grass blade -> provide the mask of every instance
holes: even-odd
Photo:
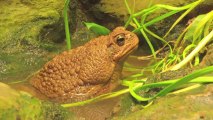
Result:
[[[99,35],[108,35],[110,32],[110,30],[103,26],[99,25],[95,23],[90,23],[84,22],[84,23],[88,29]]]
[[[199,70],[198,70],[194,72],[193,73],[186,76],[182,78],[176,82],[170,85],[169,86],[162,90],[151,99],[158,97],[159,96],[163,96],[167,94],[169,92],[173,90],[179,86],[184,84],[188,82],[193,79],[198,78],[196,77],[202,76],[209,73],[213,72],[213,66],[210,66],[203,69]]]
[[[212,40],[213,36],[213,29],[207,36],[203,38],[194,50],[183,60],[179,63],[172,67],[171,70],[176,70],[184,66],[185,65],[194,58],[199,51],[203,48],[204,48],[207,43]]]
[[[68,50],[71,49],[71,38],[69,28],[68,16],[67,12],[70,1],[71,0],[66,0],[65,3],[63,12],[64,16],[65,31],[66,38],[67,48]]]
[[[199,4],[204,0],[200,0],[196,2],[191,6],[193,7],[190,8],[181,15],[173,24],[165,35],[164,38],[170,33],[170,32],[181,20],[190,12]]]

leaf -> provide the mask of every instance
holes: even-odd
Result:
[[[67,48],[68,50],[71,49],[71,39],[69,27],[68,12],[67,14],[69,4],[70,2],[70,0],[66,0],[65,3],[63,12],[64,18],[65,31],[66,39]]]
[[[206,15],[199,15],[199,16],[194,19],[196,20],[192,20],[194,21],[190,24],[193,24],[191,26],[186,33],[184,37],[184,40],[187,40],[191,42],[192,44],[193,40],[193,36],[195,31],[197,27],[197,26],[205,16]]]
[[[194,41],[200,38],[201,40],[200,36],[201,38],[201,34],[202,35],[204,30],[206,26],[206,24],[208,21],[212,21],[213,15],[213,11],[212,11],[208,13],[203,17],[203,18],[199,24],[198,23],[194,33],[193,40]]]
[[[182,7],[189,7],[187,6],[191,7],[185,11],[172,25],[165,35],[164,36],[163,38],[165,38],[177,24],[190,12],[198,5],[202,2],[203,2],[203,0],[199,0],[195,2],[188,5]]]
[[[212,83],[213,81],[212,77],[210,76],[203,76],[205,75],[213,72],[213,66],[210,66],[199,70],[197,70],[190,74],[185,76],[185,77],[179,79],[163,81],[161,82],[147,84],[140,86],[130,86],[134,84],[133,82],[131,83],[129,83],[130,93],[133,97],[139,101],[146,101],[153,100],[155,98],[159,97],[164,96],[173,90],[174,90],[180,86],[181,86],[188,83]],[[153,96],[151,97],[142,97],[136,93],[139,93],[137,92],[144,90],[148,88],[153,88],[162,87],[164,86],[168,86]]]
[[[111,31],[107,28],[103,26],[99,25],[95,23],[90,23],[84,22],[84,23],[88,29],[95,33],[99,35],[108,35],[110,32]]]

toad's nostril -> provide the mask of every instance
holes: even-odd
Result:
[[[131,34],[127,34],[125,37],[128,39],[129,39],[133,36]]]

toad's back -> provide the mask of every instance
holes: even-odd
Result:
[[[117,69],[122,58],[132,51],[138,44],[138,40],[137,36],[133,33],[127,31],[120,27],[118,27],[111,33],[107,36],[102,36],[94,39],[85,44],[84,46],[78,47],[72,50],[66,51],[59,55],[58,55],[52,60],[45,64],[43,68],[39,72],[38,74],[34,76],[31,80],[32,85],[38,89],[42,93],[51,98],[62,99],[72,99],[77,100],[81,99],[81,100],[90,98],[112,90],[118,85],[119,81],[118,79],[121,71],[121,69]]]

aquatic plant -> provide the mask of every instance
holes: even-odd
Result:
[[[198,65],[200,61],[199,58],[199,52],[204,48],[206,44],[210,42],[212,38],[211,28],[213,16],[212,15],[212,11],[206,14],[197,17],[192,24],[191,24],[181,33],[179,37],[174,43],[175,43],[173,49],[169,44],[169,43],[164,40],[165,37],[169,35],[170,32],[181,19],[195,7],[200,4],[204,0],[199,0],[195,2],[185,6],[181,7],[176,7],[165,5],[158,4],[151,7],[143,10],[137,13],[132,14],[130,9],[127,3],[127,0],[125,0],[126,5],[128,10],[130,14],[130,17],[125,26],[127,27],[130,23],[131,22],[135,22],[130,24],[137,28],[132,32],[140,31],[143,35],[150,47],[152,52],[152,56],[148,56],[145,58],[152,58],[152,57],[156,58],[156,54],[157,54],[167,46],[169,47],[169,54],[165,55],[164,58],[158,58],[158,62],[157,62],[144,69],[149,70],[151,70],[153,73],[170,70],[176,70],[182,67],[188,63],[190,63],[190,65],[194,66]],[[164,37],[160,37],[146,28],[149,26],[176,13],[182,11],[182,10],[186,10],[173,24]],[[161,8],[163,8],[171,10],[171,11],[153,19],[146,23],[145,22],[146,17],[153,12]],[[164,43],[163,47],[157,51],[154,50],[152,45],[149,39],[147,34],[148,34],[160,40]],[[141,17],[141,21],[139,24],[139,20],[135,17],[139,17],[137,16]],[[128,66],[131,68],[127,68],[133,70],[134,70],[134,66]],[[138,57],[138,59],[142,59],[142,60],[146,57],[142,56],[144,57]],[[187,43],[191,43],[189,45],[185,46]],[[195,51],[191,52],[193,48]]]
[[[213,66],[209,66],[209,67],[204,68],[200,70],[198,70],[184,77],[177,80],[170,80],[156,83],[146,84],[138,87],[130,88],[130,91],[131,95],[139,101],[146,101],[153,100],[155,98],[159,97],[164,96],[170,92],[170,91],[174,90],[180,86],[185,84],[188,83],[213,83],[213,80],[211,76],[202,77],[202,76],[213,72]],[[162,87],[162,86],[166,86],[165,88],[152,97],[148,98],[144,98],[136,94],[137,91],[139,91],[143,90],[147,88],[151,88]],[[127,84],[130,87],[132,87],[134,82],[135,81],[131,82]],[[199,77],[201,78],[198,78]],[[198,79],[195,79],[196,78]]]
[[[202,2],[203,2],[203,0],[199,0],[195,2],[185,6],[181,7],[175,7],[167,5],[159,4],[153,6],[146,9],[140,11],[136,13],[133,13],[128,4],[127,0],[123,0],[125,1],[125,4],[130,15],[129,19],[128,20],[125,25],[126,28],[132,21],[132,25],[133,23],[135,28],[136,26],[136,30],[134,31],[140,31],[142,35],[143,35],[151,50],[152,54],[156,60],[156,51],[155,51],[153,46],[147,34],[148,34],[160,40],[170,47],[170,51],[172,51],[170,45],[163,39],[164,37],[165,38],[180,20],[185,16],[194,8]],[[168,31],[163,38],[159,36],[157,35],[153,32],[147,28],[148,26],[152,25],[157,22],[164,19],[169,17],[179,12],[184,11],[182,10],[186,10],[173,24]],[[164,9],[171,10],[171,11],[153,19],[148,22],[145,23],[147,16],[160,9]],[[139,20],[138,18],[139,16]]]
[[[213,11],[209,12],[209,13],[196,17],[194,21],[187,27],[185,29],[177,39],[175,42],[174,47],[173,49],[172,47],[172,53],[170,50],[170,53],[165,56],[166,57],[162,59],[151,66],[149,66],[149,69],[152,69],[153,73],[158,72],[170,70],[175,70],[180,69],[180,68],[185,66],[189,62],[191,66],[195,66],[199,64],[200,62],[199,57],[199,53],[204,49],[207,44],[211,42],[213,37],[213,33],[212,29],[210,29],[211,24],[212,26],[213,12]],[[194,61],[194,65],[193,63]]]
[[[180,86],[189,83],[194,83],[198,84],[207,83],[213,83],[213,77],[211,76],[202,76],[212,72],[213,72],[213,66],[209,66],[200,70],[198,70],[182,78],[173,80],[169,80],[161,82],[146,84],[145,85],[146,78],[138,80],[130,80],[132,81],[127,80],[123,80],[123,85],[130,87],[126,89],[125,89],[115,92],[104,94],[94,98],[87,100],[79,102],[74,103],[62,104],[63,107],[67,107],[80,106],[96,101],[107,99],[121,95],[129,92],[136,100],[141,101],[147,101],[151,102],[147,105],[149,106],[152,102],[149,100],[152,100],[158,97],[164,96],[173,90],[175,90]],[[159,87],[166,87],[160,91],[155,95],[153,97],[145,98],[139,95],[138,96],[138,91],[145,90],[148,88],[154,89]],[[184,88],[182,90],[186,91],[192,88],[192,87]],[[198,86],[193,86],[193,89],[196,87],[200,87]],[[144,106],[144,108],[146,107],[148,106]],[[178,91],[180,91],[179,89]]]
[[[213,11],[210,12],[206,14],[200,15],[197,17],[195,19],[183,32],[176,41],[174,49],[179,56],[182,54],[181,58],[183,59],[177,64],[171,67],[171,70],[176,70],[182,67],[188,63],[193,64],[192,61],[194,58],[194,66],[198,65],[200,60],[199,59],[199,55],[200,51],[204,49],[206,45],[212,41],[213,35],[213,30],[209,27],[212,25],[213,15]],[[190,43],[186,48],[182,48],[181,46],[187,42]],[[180,49],[184,49],[183,52],[184,53],[180,53]],[[186,33],[185,35],[183,34]]]
[[[71,50],[71,38],[69,28],[68,13],[67,15],[68,8],[70,1],[71,0],[66,0],[65,3],[63,12],[64,18],[65,29],[66,41],[68,51],[70,48]]]
[[[195,18],[193,22],[188,26],[185,29],[178,38],[175,42],[174,46],[172,49],[169,45],[170,50],[169,54],[168,54],[158,62],[157,62],[152,65],[148,67],[143,69],[143,70],[148,69],[152,69],[153,73],[158,72],[170,70],[175,70],[179,69],[183,67],[188,63],[191,65],[195,66],[199,64],[199,52],[204,49],[206,45],[212,41],[213,35],[213,31],[211,27],[212,25],[213,15],[213,11],[210,11],[209,13],[201,15]],[[202,76],[206,73],[205,72],[209,73],[213,71],[211,70],[213,66],[212,66],[199,70],[178,80],[171,80],[162,82],[140,85],[136,85],[141,81],[137,80],[123,82],[128,86],[130,91],[129,91],[133,97],[139,101],[146,101],[153,100],[154,98],[162,96],[167,94],[171,91],[184,84],[195,81],[200,81],[204,82],[206,79],[207,81],[206,82],[211,82],[212,84],[212,77],[200,77],[193,80],[190,80],[198,76]],[[139,90],[140,91],[144,90],[147,88],[155,88],[158,87],[165,87],[165,88],[152,97],[148,98],[141,97],[141,96],[137,94]],[[139,73],[135,75],[130,79],[135,79],[139,77],[137,76],[143,75],[143,73]],[[196,85],[192,85],[185,89],[181,90],[182,91],[190,89],[196,87]],[[168,34],[177,22],[177,21],[176,21],[169,30],[166,34],[165,36],[169,35]],[[132,70],[134,70],[134,66],[129,65],[129,68],[130,66]],[[189,44],[184,46],[184,44],[188,44],[186,43],[191,43]],[[141,28],[145,31],[146,28]],[[177,20],[179,21],[180,19]]]
[[[91,23],[85,22],[84,23],[88,29],[92,31],[98,35],[108,35],[110,32],[111,31],[107,28],[103,26],[99,25],[95,23]]]
[[[70,48],[71,50],[71,37],[69,28],[68,13],[67,15],[68,8],[70,1],[71,0],[66,0],[65,3],[63,12],[64,20],[65,28],[66,42],[68,51]],[[95,23],[90,23],[84,22],[84,23],[88,29],[92,31],[98,35],[105,35],[109,34],[110,30],[103,26],[99,25]]]

